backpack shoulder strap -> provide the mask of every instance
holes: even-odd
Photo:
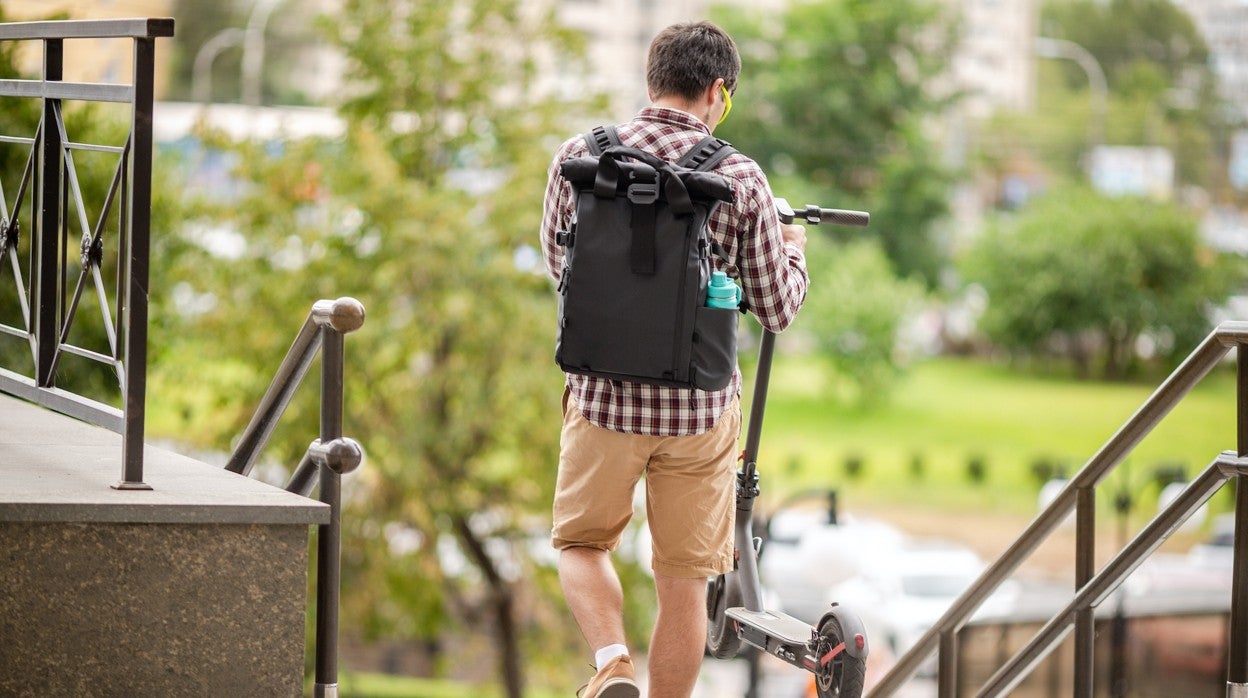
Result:
[[[621,145],[617,130],[614,126],[609,125],[605,126],[599,126],[586,133],[584,137],[589,148],[590,154],[596,157],[601,155],[607,148]]]
[[[709,134],[688,151],[676,164],[679,166],[701,171],[711,171],[724,159],[738,151],[727,141]]]

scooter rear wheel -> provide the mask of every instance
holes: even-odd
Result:
[[[742,606],[742,594],[738,583],[734,576],[730,578],[731,573],[718,576],[708,582],[707,599],[707,611],[708,617],[706,646],[707,654],[718,659],[730,659],[737,655],[742,644],[734,623],[725,614],[727,608]]]
[[[853,656],[845,650],[845,643],[855,641],[851,638],[847,638],[839,621],[833,615],[825,616],[819,627],[816,654],[818,665],[815,671],[815,680],[818,698],[860,698],[864,690],[865,672],[865,659]]]

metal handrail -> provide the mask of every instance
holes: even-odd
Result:
[[[0,79],[0,96],[41,99],[41,120],[33,139],[6,134],[3,142],[27,144],[31,148],[11,209],[0,188],[0,273],[8,260],[22,307],[23,327],[0,326],[0,333],[27,339],[34,359],[33,377],[0,368],[0,390],[122,434],[122,473],[116,489],[152,489],[142,480],[145,427],[152,171],[155,38],[174,36],[174,20],[170,18],[47,21],[0,24],[0,41],[41,41],[43,45],[43,72],[39,80]],[[133,80],[130,85],[64,82],[64,41],[101,38],[133,40]],[[131,127],[124,147],[70,142],[64,129],[62,100],[130,103]],[[57,363],[64,352],[110,366],[117,373],[121,409],[56,387]],[[118,166],[94,230],[87,220],[71,152],[80,149],[118,153]],[[108,353],[74,346],[67,342],[80,297],[92,279],[109,336]],[[104,224],[117,198],[120,222],[116,248],[117,269],[115,317],[101,275]],[[72,298],[66,283],[72,272],[65,248],[69,239],[71,202],[76,206],[82,237],[81,268]],[[23,282],[18,252],[21,210],[29,190],[30,287]]]
[[[321,354],[321,396],[319,437],[311,443],[285,489],[307,496],[319,481],[319,500],[330,507],[330,522],[318,526],[317,544],[315,674],[314,695],[318,698],[337,696],[337,651],[341,533],[341,476],[356,469],[363,461],[363,452],[359,444],[343,435],[344,359],[344,335],[361,328],[365,317],[364,307],[354,298],[345,297],[335,300],[320,300],[315,303],[228,462],[225,470],[247,476],[317,353]]]
[[[992,676],[976,695],[991,696],[1009,694],[1036,663],[1058,646],[1073,628],[1078,613],[1098,606],[1153,552],[1226,482],[1228,478],[1247,472],[1248,460],[1227,452],[1219,456],[1168,505],[1097,574],[1082,587],[1071,601],[1047,622],[1030,642]]]
[[[957,688],[957,633],[972,615],[1061,524],[1072,511],[1076,511],[1076,598],[1043,629],[1039,637],[990,680],[986,695],[996,695],[1009,688],[1075,626],[1075,696],[1092,696],[1092,608],[1173,531],[1173,519],[1182,520],[1229,477],[1239,474],[1243,462],[1233,456],[1221,456],[1168,508],[1097,575],[1093,575],[1095,487],[1139,444],[1194,386],[1213,370],[1231,349],[1248,344],[1248,321],[1222,322],[1114,434],[1011,545],[948,609],[869,693],[874,698],[895,694],[933,653],[938,652],[937,686],[939,698],[953,698]],[[1241,528],[1248,528],[1248,487],[1237,487],[1237,497],[1231,658],[1228,670],[1228,686],[1248,686],[1248,603],[1239,601],[1240,584],[1248,584],[1248,555],[1240,550],[1248,544],[1248,531],[1241,537]],[[1248,451],[1248,352],[1238,351],[1239,455]]]
[[[309,315],[292,344],[251,420],[240,437],[234,451],[225,468],[232,472],[248,475],[257,457],[266,444],[281,415],[285,410],[316,355],[324,346],[327,352],[331,348],[325,342],[328,329],[337,334],[339,343],[341,336],[359,329],[364,322],[365,310],[356,299],[345,297],[335,300],[321,300],[314,303]],[[341,376],[335,382],[341,388]],[[336,400],[341,405],[341,395]]]

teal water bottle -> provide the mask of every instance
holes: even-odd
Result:
[[[723,271],[714,271],[707,289],[707,306],[712,308],[731,309],[738,309],[742,296],[742,290]]]

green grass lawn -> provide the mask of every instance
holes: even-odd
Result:
[[[916,503],[953,508],[965,507],[1033,514],[1039,483],[1032,473],[1032,464],[1041,459],[1064,464],[1068,476],[1084,464],[1154,392],[1160,383],[1105,383],[1032,376],[979,362],[940,358],[914,366],[881,405],[865,409],[846,406],[830,398],[814,361],[781,356],[774,367],[759,461],[766,499],[773,502],[784,493],[807,488],[838,488],[845,506]],[[1147,437],[1100,489],[1118,488],[1125,479],[1133,492],[1145,491],[1152,473],[1159,464],[1181,463],[1191,478],[1220,452],[1236,448],[1235,376],[1229,370],[1212,373]],[[977,458],[984,464],[984,480],[976,485],[968,475],[968,461]],[[858,477],[849,476],[846,461],[856,457],[862,462]],[[749,388],[742,402],[748,412]]]

